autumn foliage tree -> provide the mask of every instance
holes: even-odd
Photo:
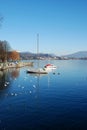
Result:
[[[8,42],[6,41],[1,41],[0,39],[0,59],[2,62],[9,61],[7,60],[15,61],[20,59],[20,56],[18,52],[17,51],[13,51]]]
[[[15,61],[20,60],[20,56],[18,52],[16,51],[11,51],[10,53],[9,51],[8,58],[10,60]]]

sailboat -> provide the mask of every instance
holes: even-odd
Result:
[[[37,49],[38,61],[38,68],[36,69],[31,69],[33,70],[29,69],[28,68],[27,73],[38,74],[48,74],[48,71],[44,68],[39,68],[39,34],[37,34]]]

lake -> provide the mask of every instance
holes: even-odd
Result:
[[[57,68],[57,69],[45,75],[40,75],[28,74],[27,75],[26,70],[32,67],[25,67],[18,69],[11,69],[0,72],[0,130],[87,130],[87,61],[85,60],[59,60],[57,61],[50,61],[50,63],[56,64]],[[40,65],[41,67],[47,64],[49,62],[47,61],[40,61]],[[37,64],[35,60],[35,68],[36,64]]]

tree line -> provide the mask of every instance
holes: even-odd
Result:
[[[18,52],[12,49],[10,45],[7,41],[1,41],[0,39],[0,62],[13,61],[15,61],[20,60],[20,56]]]

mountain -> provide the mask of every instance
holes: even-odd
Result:
[[[29,52],[20,52],[20,55],[21,59],[26,60],[34,59],[38,59],[38,55],[40,59],[47,59],[47,58],[59,60],[73,59],[87,59],[87,51],[80,51],[72,54],[60,56],[57,56],[53,54],[41,53],[38,54]]]
[[[39,54],[40,59],[41,58],[52,58],[56,55],[52,54],[43,53],[35,54],[37,53],[25,52],[20,52],[20,55],[21,59],[26,60],[33,59],[37,59],[38,57]]]
[[[87,51],[81,51],[71,54],[63,56],[61,57],[73,58],[87,58]]]

